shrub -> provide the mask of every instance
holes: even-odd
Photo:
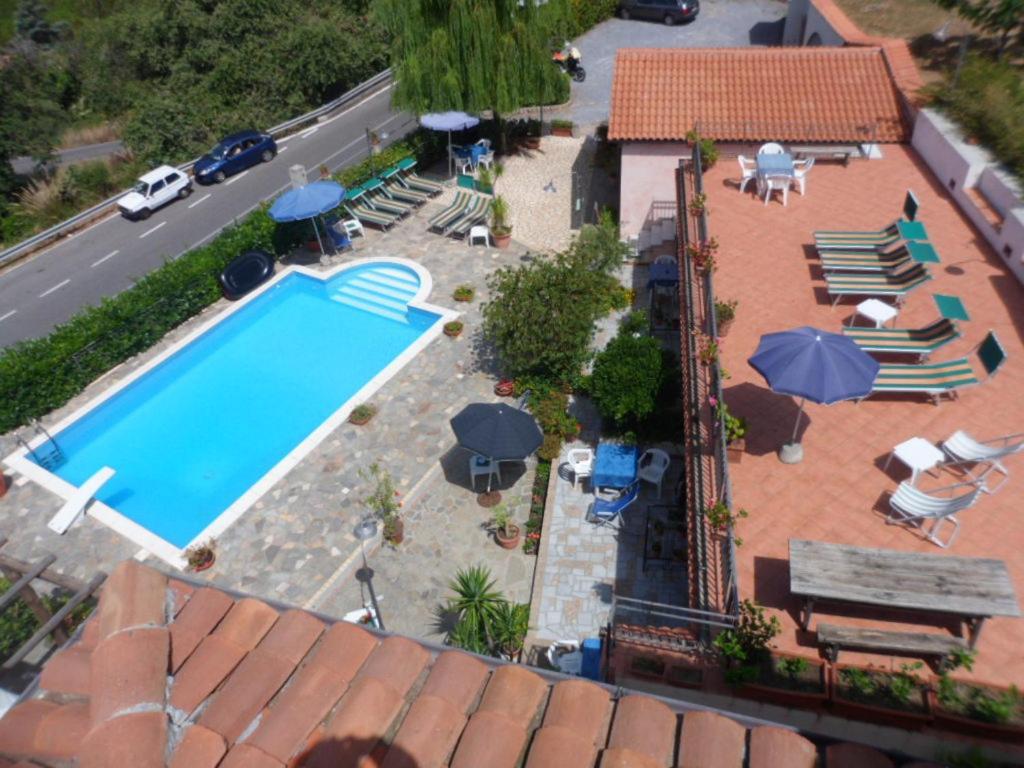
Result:
[[[590,387],[597,407],[602,416],[620,424],[639,420],[653,413],[662,376],[662,357],[659,343],[654,338],[619,333],[597,357],[594,364]]]
[[[225,230],[209,244],[189,252],[149,274],[128,290],[81,311],[45,337],[12,345],[0,357],[0,401],[5,405],[0,411],[0,432],[9,431],[62,405],[102,374],[127,359],[147,349],[169,331],[222,297],[217,277],[228,262],[243,251],[255,248],[273,250],[274,223],[262,208],[249,215],[238,224]]]
[[[24,601],[18,598],[0,614],[0,660],[8,658],[33,635],[40,625],[39,620]],[[74,609],[64,624],[65,630],[71,632],[89,616],[95,605],[94,601],[88,600]],[[47,610],[54,613],[66,604],[69,597],[63,594],[42,595],[42,601]],[[10,581],[0,576],[0,593],[6,592],[12,585]]]
[[[930,90],[938,105],[964,127],[968,135],[976,137],[1016,174],[1024,180],[1024,76],[1019,68],[1007,62],[994,61],[978,56],[970,56],[962,68],[955,87],[951,76],[946,82]]]
[[[552,129],[572,129],[574,124],[573,125],[573,121],[565,119],[553,119],[551,122]]]

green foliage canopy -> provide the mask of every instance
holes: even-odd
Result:
[[[944,8],[954,10],[962,17],[984,30],[1001,36],[1000,50],[1004,49],[1014,34],[1020,35],[1024,29],[1024,0],[934,0],[937,4]]]
[[[598,409],[602,416],[619,424],[628,423],[643,419],[654,411],[660,386],[662,382],[662,355],[658,341],[648,336],[619,333],[596,358],[591,381],[591,391]]]
[[[458,109],[475,115],[490,110],[498,115],[550,101],[565,90],[565,78],[551,62],[551,44],[556,22],[565,16],[564,0],[552,0],[541,8],[534,0],[454,0],[445,3],[435,0],[377,0],[373,14],[391,37],[391,64],[398,79],[393,98],[395,104],[419,114]]]

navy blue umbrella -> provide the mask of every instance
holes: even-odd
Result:
[[[315,217],[332,210],[338,206],[345,197],[346,191],[342,185],[332,181],[317,181],[298,188],[290,190],[279,197],[272,205],[269,211],[271,218],[278,222],[286,222],[307,219],[312,219],[317,239],[323,253],[323,245],[316,224]]]
[[[747,362],[762,375],[770,388],[775,392],[801,397],[801,401],[791,444],[783,447],[783,460],[786,461],[785,448],[797,445],[796,440],[805,400],[826,404],[863,397],[870,393],[879,369],[879,363],[859,347],[848,337],[805,326],[791,330],[767,334],[762,337],[755,353]],[[793,460],[799,461],[800,450],[792,450]]]
[[[494,462],[524,459],[538,449],[543,442],[543,435],[534,417],[529,413],[506,404],[474,403],[467,406],[449,422],[457,438],[459,445]],[[490,492],[490,474],[488,480],[488,492]]]

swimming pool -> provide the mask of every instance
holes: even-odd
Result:
[[[421,303],[430,288],[430,274],[411,261],[362,260],[324,275],[292,267],[268,285],[51,430],[67,459],[49,471],[23,451],[17,468],[65,497],[104,465],[117,473],[103,486],[89,512],[154,553],[173,562],[190,543],[218,535],[343,420],[354,406],[365,399],[440,332],[442,323],[455,313]]]

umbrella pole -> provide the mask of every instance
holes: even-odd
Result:
[[[319,245],[322,256],[326,256],[323,243],[316,222],[317,217],[313,216],[312,220],[317,240]]]
[[[801,398],[800,405],[796,419],[796,423],[794,429],[792,438],[790,443],[797,443],[797,438],[805,401],[804,398]]]
[[[454,174],[452,153],[451,130],[448,130],[448,144],[447,148],[448,154],[449,178],[451,178]]]

